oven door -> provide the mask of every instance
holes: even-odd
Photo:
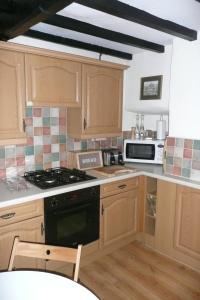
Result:
[[[127,143],[126,146],[126,150],[125,157],[128,162],[128,160],[133,161],[154,161],[155,159],[155,144],[147,143]]]
[[[99,239],[99,202],[95,201],[90,201],[79,204],[65,208],[59,209],[59,208],[52,211],[47,211],[45,214],[45,240],[46,244],[64,246],[75,247],[79,244],[85,245],[95,240]]]

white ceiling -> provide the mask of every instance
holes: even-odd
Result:
[[[164,45],[171,44],[173,40],[174,36],[128,21],[101,12],[75,3],[73,3],[58,13],[58,14],[83,21],[101,27],[123,33],[142,39]],[[200,30],[200,3],[194,0],[121,0],[121,2],[131,5],[161,18],[166,19],[195,30]],[[39,23],[31,28],[36,30],[82,41],[114,49],[123,51],[134,54],[145,50],[113,42],[107,40],[68,30],[49,25],[43,23]]]

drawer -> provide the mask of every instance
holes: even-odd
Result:
[[[133,189],[137,188],[138,186],[138,177],[133,178],[124,180],[122,180],[118,181],[107,184],[101,185],[100,190],[101,199],[102,198],[112,195],[116,194]]]
[[[29,219],[33,217],[43,215],[43,199],[38,200],[29,202],[28,202],[25,204],[14,205],[12,206],[0,209],[0,227],[4,226],[9,224],[16,223],[23,220]]]

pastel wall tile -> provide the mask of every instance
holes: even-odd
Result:
[[[51,126],[50,129],[51,135],[59,135],[59,126]]]
[[[46,153],[51,153],[51,145],[44,145],[43,148],[43,152]]]
[[[60,167],[60,161],[52,161],[52,168],[55,168]]]
[[[5,159],[5,148],[0,148],[0,159]]]
[[[16,159],[16,165],[19,166],[24,166],[25,164],[25,156],[17,156]]]
[[[53,126],[57,125],[58,127],[59,123],[59,118],[51,117],[50,120],[50,125]]]
[[[50,145],[51,143],[51,136],[43,136],[43,144],[46,145]]]
[[[192,149],[184,149],[183,153],[183,157],[186,158],[192,158]]]
[[[41,117],[42,115],[42,109],[40,108],[33,108],[33,116],[36,117]]]
[[[42,117],[33,117],[33,126],[36,127],[42,127],[43,126],[43,122]]]
[[[25,153],[26,156],[30,156],[34,155],[34,147],[32,146],[26,146]]]
[[[50,127],[45,126],[45,128],[44,126],[42,132],[43,134],[44,135],[50,135],[51,133]]]
[[[174,156],[173,161],[174,166],[181,167],[182,165],[182,158],[178,157],[175,157]]]
[[[0,167],[1,171],[3,168],[4,170],[6,166],[5,165],[5,157],[4,159],[0,159]]]
[[[50,117],[50,108],[48,107],[43,107],[42,110],[42,116],[43,118],[48,117]]]
[[[181,168],[176,166],[174,166],[173,171],[173,175],[177,176],[181,176]]]
[[[200,170],[200,160],[193,160],[192,163],[192,169]]]
[[[50,126],[50,117],[44,117],[43,120],[43,126]]]
[[[52,161],[59,161],[60,157],[59,159],[59,153],[52,153],[51,155]]]
[[[181,148],[183,148],[184,144],[184,139],[182,138],[176,138],[175,141],[175,146]]]
[[[59,141],[61,144],[65,144],[66,142],[66,136],[64,135],[60,135],[59,137]]]
[[[51,155],[51,153],[44,153],[43,156],[44,165],[46,163],[50,163],[52,158]]]
[[[184,148],[191,149],[192,149],[193,141],[194,140],[186,139],[184,141]]]
[[[200,141],[198,140],[194,140],[193,143],[193,149],[200,150]]]
[[[43,136],[34,136],[34,143],[35,147],[37,145],[43,145]]]
[[[175,138],[173,137],[168,137],[167,140],[167,146],[174,146],[175,144]]]
[[[52,144],[51,147],[51,152],[54,153],[59,152],[59,147],[60,149],[59,144]]]
[[[31,106],[27,106],[26,109],[26,117],[32,117],[32,113],[33,109]]]
[[[11,158],[15,157],[16,153],[16,147],[14,146],[6,146],[5,149],[5,157],[7,158]]]
[[[183,167],[181,172],[183,172],[181,174],[183,177],[190,178],[191,173],[191,169],[184,168]]]
[[[173,156],[174,156],[175,147],[173,146],[167,146],[166,151],[167,151],[167,155],[172,157]],[[177,154],[176,156],[178,156]],[[183,153],[183,150],[182,151]]]
[[[57,117],[58,119],[59,115],[59,108],[50,108],[50,117]]]
[[[179,158],[183,157],[183,148],[179,147],[174,147],[174,156],[177,157],[181,157]]]
[[[43,127],[34,127],[34,136],[42,136],[43,134]]]
[[[182,167],[184,168],[191,169],[192,164],[192,160],[191,159],[183,158]]]

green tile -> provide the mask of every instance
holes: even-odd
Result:
[[[57,151],[56,153],[52,153],[52,161],[59,161],[59,154]]]
[[[190,178],[191,170],[192,169],[189,169],[183,168],[181,174],[183,177]]]
[[[173,157],[167,157],[166,160],[166,164],[169,165],[173,165]]]
[[[195,149],[200,150],[200,140],[194,140],[193,143],[193,149]]]
[[[50,117],[43,117],[43,126],[50,126]]]
[[[64,144],[66,143],[66,135],[60,135],[59,138],[59,143]]]
[[[53,125],[59,125],[59,118],[55,117],[51,117],[50,120],[50,124]]]
[[[42,170],[43,169],[43,165],[41,164],[36,164],[35,167],[36,170]]]
[[[34,147],[32,146],[26,146],[25,151],[25,155],[29,156],[30,155],[34,155]]]
[[[0,151],[0,159],[5,159],[5,148],[1,148]]]
[[[27,106],[26,109],[26,117],[32,117],[32,114],[33,110],[31,106]]]
[[[43,159],[44,163],[48,163],[52,161],[52,157],[51,153],[44,153],[43,155]]]
[[[48,107],[43,107],[42,110],[42,116],[45,117],[50,117],[50,108]]]
[[[43,146],[41,145],[36,145],[35,148],[35,154],[37,155],[42,153],[43,151]]]
[[[87,140],[83,140],[82,142],[81,140],[81,150],[87,150]]]

